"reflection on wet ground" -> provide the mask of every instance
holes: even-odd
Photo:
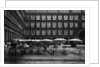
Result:
[[[11,56],[7,55],[4,56],[4,63],[7,64],[85,64],[85,47],[81,46],[83,47],[72,48],[68,48],[64,49],[64,55],[62,51],[58,53],[56,52],[52,55],[48,54],[48,52],[45,52],[45,55],[31,55],[33,54],[29,55],[15,55]]]
[[[35,56],[37,55],[33,56],[32,55],[30,56],[31,55],[19,56],[5,56],[5,61],[4,59],[6,65],[7,64],[84,64],[85,62],[85,57],[75,55],[69,54],[71,55],[63,56],[46,56],[40,55],[42,56]]]

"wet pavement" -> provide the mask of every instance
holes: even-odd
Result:
[[[67,55],[25,55],[13,56],[9,56],[5,55],[4,58],[4,64],[85,64],[85,47],[83,46],[78,46],[78,47],[74,49],[75,48],[66,48],[67,52],[68,51]],[[81,49],[81,53],[79,50],[79,53],[77,53],[77,48],[78,50]]]
[[[22,56],[5,56],[5,61],[4,59],[5,64],[84,64],[85,62],[85,57],[75,55],[61,56],[40,56],[34,55],[36,56],[29,55],[26,55]]]

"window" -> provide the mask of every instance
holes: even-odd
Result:
[[[57,31],[55,30],[53,30],[52,34],[55,35],[57,34]]]
[[[62,15],[58,15],[58,20],[62,20]]]
[[[53,20],[56,20],[57,18],[57,16],[55,15],[53,15]]]
[[[31,35],[35,35],[35,30],[31,30]]]
[[[18,26],[22,31],[23,28],[18,22]]]
[[[51,15],[47,15],[47,20],[51,20]]]
[[[42,28],[45,28],[46,26],[46,22],[42,22]]]
[[[62,28],[62,22],[58,22],[58,28]]]
[[[72,30],[70,30],[70,35],[73,35],[74,31]]]
[[[51,22],[47,22],[47,28],[50,28],[51,26]]]
[[[30,16],[31,20],[35,20],[35,15],[32,15]]]
[[[83,21],[82,26],[82,28],[85,28],[85,23]]]
[[[24,35],[26,35],[26,30],[24,30]]]
[[[29,35],[30,30],[29,32],[29,30],[25,30],[25,34],[28,35]]]
[[[70,22],[70,28],[73,28],[73,22]]]
[[[58,35],[62,35],[62,30],[58,30]]]
[[[36,30],[36,35],[40,35],[40,30]]]
[[[36,15],[36,20],[40,20],[40,15]]]
[[[68,26],[68,22],[64,22],[64,28],[67,28]]]
[[[47,30],[47,35],[51,35],[51,30]]]
[[[64,35],[68,35],[68,30],[64,30]]]
[[[78,20],[78,15],[74,15],[74,20]]]
[[[78,22],[75,22],[75,28],[78,28]]]
[[[46,35],[46,30],[42,30],[42,35]]]
[[[53,28],[56,28],[56,22],[53,22],[52,25]]]
[[[70,15],[69,18],[69,20],[73,20],[73,15]]]
[[[68,20],[68,15],[64,15],[64,20]]]
[[[36,27],[39,28],[40,28],[40,22],[36,22]]]
[[[26,27],[29,27],[29,22],[26,22]]]
[[[85,15],[82,15],[82,20],[85,20]]]
[[[31,26],[32,28],[35,27],[35,23],[33,22],[31,22]]]
[[[6,32],[6,41],[8,41],[8,29]]]
[[[46,20],[46,15],[42,15],[42,20]]]

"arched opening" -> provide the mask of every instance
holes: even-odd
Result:
[[[83,42],[82,44],[85,44],[85,29],[83,29],[79,31],[78,34],[79,38],[84,41]]]

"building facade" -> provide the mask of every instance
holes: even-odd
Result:
[[[20,39],[18,38],[22,39],[25,38],[24,35],[23,30],[25,26],[25,23],[22,19],[23,13],[21,11],[11,10],[5,10],[4,13],[4,35],[5,39],[4,37],[5,41],[12,41],[14,39],[18,39],[16,38]]]
[[[85,31],[85,10],[5,10],[5,14],[4,17],[5,17],[4,21],[5,37],[5,41],[11,40],[15,38],[19,38],[24,39],[22,38],[29,39],[43,39],[47,38],[51,39],[60,38],[66,38],[64,39],[70,38],[79,37],[81,31]],[[85,36],[85,33],[84,34]]]
[[[37,10],[39,11],[32,10],[34,11],[30,10],[28,11],[24,11],[24,12],[26,16],[24,19],[25,19],[26,27],[24,30],[24,33],[27,39],[29,38],[34,39],[41,39],[48,38],[52,39],[57,38],[70,38],[77,37],[79,33],[79,31],[84,30],[85,30],[85,11],[83,10]]]

